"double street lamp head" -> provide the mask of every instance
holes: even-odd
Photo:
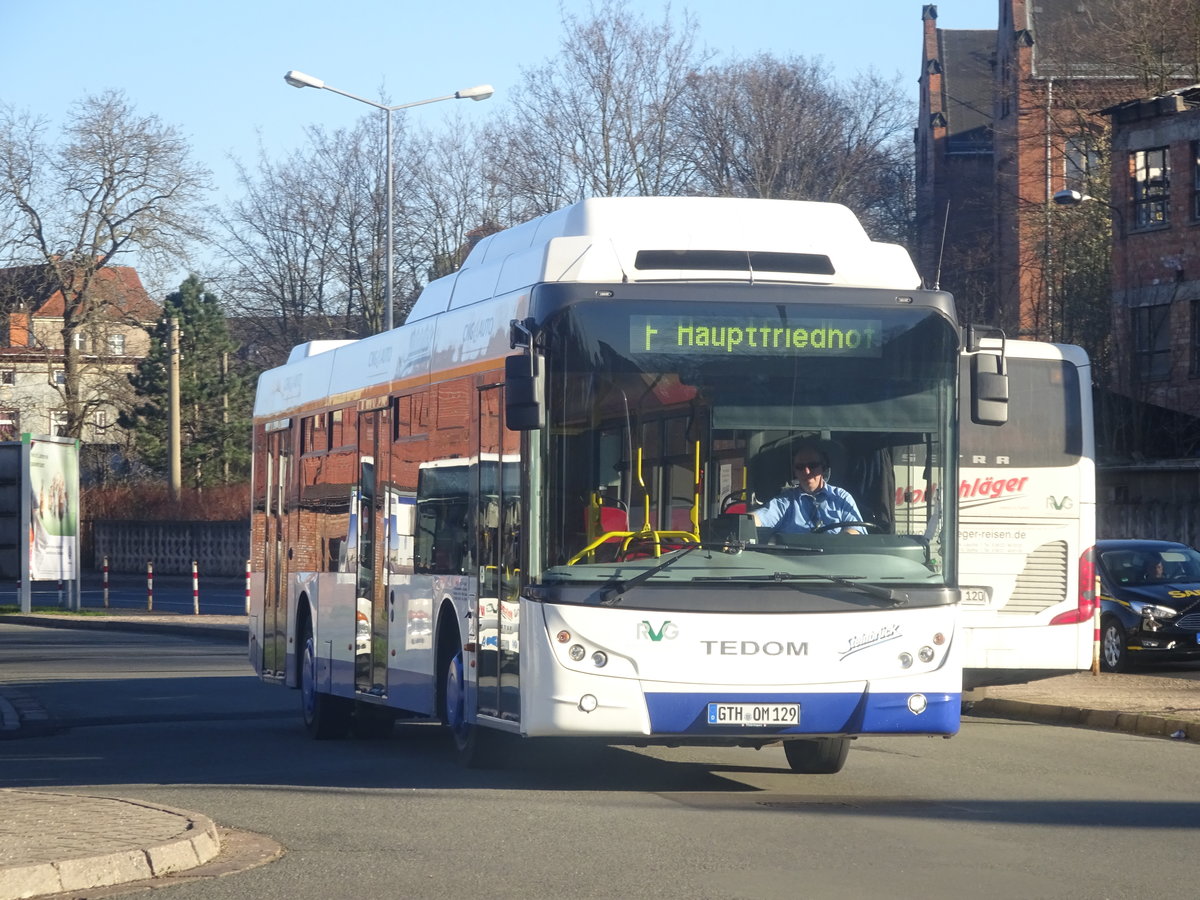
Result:
[[[445,100],[458,99],[485,100],[494,94],[493,86],[487,84],[479,85],[457,91],[454,94],[392,106],[355,95],[328,85],[322,80],[296,70],[289,70],[284,76],[285,83],[297,88],[308,87],[327,90],[358,100],[380,109],[394,111]]]
[[[383,330],[390,330],[393,326],[393,199],[392,166],[392,113],[407,108],[445,100],[460,99],[483,100],[493,96],[494,90],[491,85],[484,84],[457,91],[453,94],[392,106],[350,93],[328,85],[324,81],[297,70],[289,70],[284,77],[286,83],[297,88],[309,87],[326,90],[348,97],[384,111],[386,115],[385,177],[387,204],[386,220],[387,228],[385,243],[386,250]]]

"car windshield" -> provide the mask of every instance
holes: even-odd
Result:
[[[1121,586],[1135,586],[1141,584],[1200,583],[1200,553],[1189,547],[1174,547],[1163,549],[1131,547],[1104,551],[1100,554],[1102,568],[1112,581]]]

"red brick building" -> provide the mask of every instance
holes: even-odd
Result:
[[[1117,382],[1123,392],[1145,403],[1200,417],[1200,84],[1159,96],[1129,101],[1104,110],[1112,124],[1112,206],[1117,218],[1113,248],[1114,332],[1129,364]]]
[[[940,265],[940,286],[956,294],[964,319],[1004,326],[1010,335],[1062,340],[1073,337],[1055,302],[1056,235],[1052,195],[1068,187],[1107,198],[1107,121],[1096,111],[1147,94],[1147,84],[1165,79],[1171,88],[1186,85],[1186,68],[1170,63],[1155,69],[1125,40],[1132,8],[1112,0],[999,0],[997,28],[992,32],[937,29],[937,6],[924,6],[919,117],[916,133],[918,265],[928,284],[934,281]]]

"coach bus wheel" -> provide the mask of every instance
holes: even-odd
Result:
[[[783,746],[786,758],[792,771],[803,774],[834,774],[842,770],[848,754],[850,739],[843,737],[794,740],[785,740]]]
[[[1107,617],[1102,621],[1100,638],[1101,650],[1101,667],[1104,672],[1121,672],[1126,670],[1128,666],[1127,637],[1125,630],[1120,622],[1116,618]]]
[[[301,701],[304,724],[311,736],[317,739],[334,739],[344,737],[348,732],[351,722],[352,705],[350,701],[318,691],[316,674],[317,658],[311,625],[304,632],[303,655],[301,669]]]

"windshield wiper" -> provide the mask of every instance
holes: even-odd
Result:
[[[696,582],[780,582],[808,580],[824,580],[859,592],[873,598],[888,601],[893,608],[907,606],[909,598],[907,592],[898,592],[892,589],[868,583],[861,583],[849,578],[818,573],[808,573],[800,574],[776,572],[768,575],[716,576],[697,576],[692,580]]]
[[[595,603],[599,605],[615,605],[621,595],[656,574],[664,570],[693,551],[700,549],[706,545],[696,543],[683,548],[649,568],[626,580],[610,581],[596,590],[588,599],[588,603]],[[708,545],[708,549],[712,549],[712,545]]]

